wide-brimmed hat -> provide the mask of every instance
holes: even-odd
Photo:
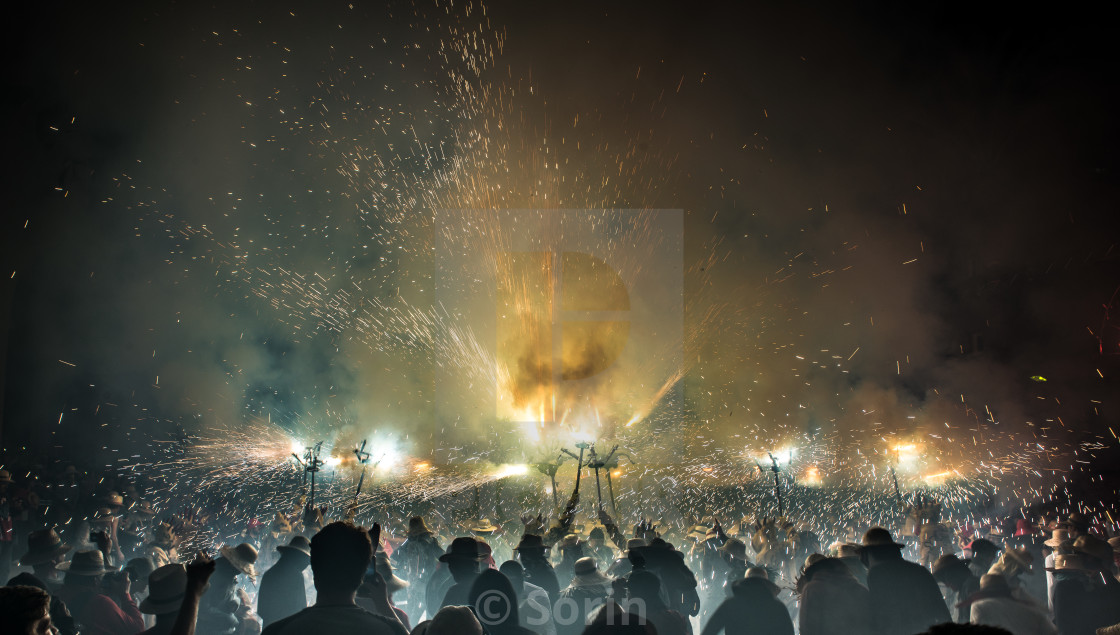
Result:
[[[1097,569],[1088,565],[1083,554],[1056,554],[1054,557],[1054,567],[1046,567],[1046,571],[1052,572],[1059,571],[1096,571]]]
[[[599,571],[596,560],[592,557],[583,557],[574,562],[573,567],[574,578],[572,582],[572,586],[584,586],[600,584],[610,584],[612,579]]]
[[[70,561],[62,563],[55,568],[74,575],[99,575],[106,572],[104,558],[101,552],[96,550],[84,550],[75,553]]]
[[[518,544],[514,549],[516,551],[523,551],[546,550],[550,548],[546,545],[545,545],[541,536],[534,534],[524,534]]]
[[[467,529],[475,535],[488,535],[492,534],[500,529],[499,527],[491,523],[490,519],[486,518],[483,518]]]
[[[879,527],[873,527],[864,534],[862,541],[862,547],[872,547],[891,546],[901,548],[906,545],[895,542],[889,530]]]
[[[747,551],[746,544],[742,541],[736,538],[730,538],[718,549],[722,552],[737,559],[745,561],[747,560]]]
[[[136,514],[149,517],[153,517],[157,515],[157,511],[153,507],[151,501],[143,500],[138,502],[130,508],[129,512]]]
[[[439,562],[461,561],[465,560],[470,561],[479,561],[484,557],[480,552],[480,543],[473,537],[460,537],[454,539],[448,548],[447,552],[438,558]]]
[[[839,558],[858,558],[860,554],[860,545],[852,543],[842,542],[836,542],[829,549]]]
[[[1064,519],[1057,522],[1057,527],[1060,527],[1070,529],[1075,529],[1083,532],[1087,530],[1091,524],[1091,520],[1085,515],[1079,512],[1074,512]]]
[[[1070,536],[1067,528],[1058,528],[1053,530],[1051,538],[1043,541],[1043,544],[1047,546],[1055,549],[1061,546],[1062,544],[1070,541]]]
[[[390,594],[396,591],[409,587],[410,583],[396,576],[389,557],[385,551],[378,551],[375,555],[374,564],[376,572],[380,574],[384,580]]]
[[[1112,562],[1114,555],[1113,548],[1109,543],[1102,539],[1092,535],[1080,535],[1072,544],[1074,551],[1085,555],[1105,563]]]
[[[71,550],[70,546],[62,542],[56,531],[53,528],[31,532],[28,536],[28,552],[16,563],[21,566],[31,566],[51,561]]]
[[[1108,543],[1112,548],[1115,553],[1120,554],[1120,536],[1116,536],[1108,539]]]
[[[932,565],[932,573],[936,578],[943,573],[959,568],[967,569],[972,560],[968,559],[962,559],[954,554],[947,554],[938,558]]]
[[[0,483],[11,483],[13,482],[11,474],[8,470],[0,470]]]
[[[148,577],[148,583],[149,595],[139,604],[139,609],[142,613],[157,615],[178,612],[181,606],[186,593],[187,581],[187,574],[185,566],[181,564],[168,564],[155,569]]]
[[[566,534],[557,545],[562,548],[572,547],[576,546],[580,544],[580,537],[576,534]]]
[[[433,533],[426,523],[424,518],[421,516],[414,516],[409,519],[408,534],[409,537],[415,537],[423,535],[429,535]]]
[[[699,541],[707,540],[709,528],[701,525],[695,525],[690,527],[686,535],[687,538]]]
[[[311,557],[311,550],[310,541],[305,537],[301,535],[297,535],[292,537],[288,544],[277,546],[275,550],[282,552],[295,552]]]
[[[256,571],[254,565],[258,557],[257,549],[252,545],[248,543],[242,543],[234,547],[224,546],[219,549],[220,556],[224,558],[236,569],[252,578],[256,578]]]
[[[124,502],[123,496],[119,493],[115,491],[111,491],[104,497],[104,504],[113,508],[119,508],[123,506]]]
[[[640,538],[632,538],[627,540],[626,547],[627,551],[639,549],[648,545],[645,540]]]

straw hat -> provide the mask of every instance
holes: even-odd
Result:
[[[1025,572],[1033,574],[1031,567],[1034,557],[1026,547],[1020,548],[1008,548],[1004,553],[1005,558],[1014,562]]]
[[[236,569],[252,578],[256,578],[256,571],[254,565],[258,557],[257,549],[248,543],[242,543],[234,547],[224,546],[219,549],[220,556],[224,558]]]
[[[499,530],[499,527],[491,523],[490,519],[486,518],[482,518],[475,525],[468,528],[470,532],[476,535],[490,535]]]
[[[1103,563],[1108,563],[1112,562],[1114,555],[1112,546],[1104,540],[1092,535],[1081,535],[1074,541],[1072,545],[1075,552],[1091,557]]]
[[[729,538],[719,550],[729,556],[745,561],[748,559],[746,545],[743,541],[735,538]]]
[[[31,566],[52,561],[71,550],[70,546],[63,543],[55,530],[51,528],[32,532],[28,535],[28,552],[16,563],[21,566]]]
[[[1057,528],[1052,531],[1052,537],[1042,543],[1045,545],[1055,549],[1059,547],[1064,543],[1070,542],[1070,538],[1068,530],[1064,528]]]
[[[301,535],[295,535],[287,545],[276,546],[276,550],[282,553],[289,552],[304,554],[309,557],[311,556],[311,550],[310,541],[305,537]]]
[[[598,570],[598,565],[594,558],[590,557],[584,557],[577,560],[573,566],[573,572],[575,576],[572,582],[572,586],[588,586],[602,584],[609,585],[611,582],[611,578],[605,575]]]
[[[77,551],[70,561],[62,563],[55,568],[74,575],[100,575],[106,572],[104,560],[102,553],[96,550]]]
[[[181,564],[168,564],[153,571],[148,577],[149,595],[139,604],[139,610],[144,613],[156,615],[178,612],[185,596],[187,583],[187,574],[185,566]]]
[[[1054,567],[1046,567],[1046,570],[1051,572],[1058,571],[1095,571],[1096,569],[1087,565],[1083,556],[1079,554],[1058,554],[1054,556]]]
[[[402,589],[410,587],[410,583],[396,576],[389,557],[385,551],[378,551],[375,555],[374,563],[376,572],[380,574],[387,585],[388,590],[390,594]]]
[[[0,470],[0,483],[11,483],[13,482],[11,474],[8,470]]]

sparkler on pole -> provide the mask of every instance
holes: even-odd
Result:
[[[606,462],[610,460],[619,447],[615,445],[605,458],[598,457],[595,451],[594,444],[592,444],[589,450],[589,459],[588,466],[595,470],[597,494],[597,506],[600,511],[602,508],[601,485],[600,481],[599,470],[606,466]]]
[[[585,450],[592,446],[592,444],[585,442],[580,442],[576,444],[580,451],[578,456],[565,448],[561,450],[564,453],[572,457],[577,459],[577,474],[574,493],[578,494],[583,466],[585,466],[583,460]]]
[[[366,473],[366,467],[370,460],[371,454],[363,449],[366,447],[367,441],[363,440],[359,448],[354,449],[354,453],[358,461],[362,466],[362,470],[356,489],[354,497],[354,506],[357,505],[359,496],[361,491]]]
[[[294,453],[291,454],[303,468],[304,472],[304,487],[306,487],[307,478],[307,474],[310,474],[311,489],[310,490],[310,497],[307,504],[308,509],[314,508],[315,490],[315,476],[324,464],[320,457],[321,447],[323,442],[321,441],[312,446],[307,448],[302,459]]]
[[[557,458],[555,462],[549,463],[538,463],[533,466],[540,472],[549,476],[551,481],[552,493],[554,501],[554,506],[558,508],[559,506],[556,477],[558,470],[565,458],[563,451]]]
[[[784,505],[779,480],[780,466],[778,460],[772,453],[768,452],[768,455],[772,463],[771,470],[774,476],[774,488],[779,510],[779,518],[784,518]],[[760,471],[763,469],[759,466]]]

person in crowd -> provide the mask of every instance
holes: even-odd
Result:
[[[18,563],[21,566],[31,566],[36,577],[45,584],[49,593],[55,591],[62,586],[63,571],[58,568],[65,560],[66,554],[70,552],[71,547],[63,542],[54,528],[32,531],[27,538],[28,552],[21,557]]]
[[[1012,595],[1012,589],[1001,574],[987,574],[981,578],[979,591],[974,594],[963,603],[969,606],[971,623],[998,627],[1006,629],[1015,635],[1057,635],[1058,631],[1047,615],[1034,604],[1017,600]]]
[[[357,606],[355,599],[373,557],[373,545],[368,532],[348,522],[331,522],[314,535],[310,542],[310,563],[317,595],[315,604],[293,615],[273,623],[262,631],[262,635],[298,635],[326,633],[360,633],[372,635],[403,635],[408,632],[392,612],[388,614],[375,614]]]
[[[407,540],[393,551],[391,558],[394,565],[401,573],[401,577],[408,581],[410,585],[406,592],[406,611],[413,622],[419,622],[427,607],[425,590],[439,565],[439,557],[445,552],[422,516],[413,516],[409,520]]]
[[[597,564],[593,558],[585,557],[576,561],[573,565],[573,578],[571,583],[559,593],[559,596],[553,606],[553,615],[556,622],[558,635],[572,635],[581,633],[594,609],[606,602],[611,590],[611,579],[599,571]]]
[[[1055,564],[1054,559],[1058,552],[1072,553],[1072,541],[1066,528],[1054,528],[1051,537],[1043,541],[1044,567],[1046,573],[1047,605],[1051,613],[1053,612],[1053,595],[1055,579],[1054,568]]]
[[[860,545],[852,543],[837,542],[829,550],[836,555],[834,556],[845,564],[860,583],[865,586],[867,585],[867,567],[864,565],[860,556]]]
[[[521,621],[520,625],[536,632],[540,635],[556,635],[556,630],[551,611],[551,604],[547,592],[542,588],[524,580],[524,569],[518,562],[511,560],[501,564],[499,569],[509,580],[512,587],[518,598],[519,617]]]
[[[658,635],[692,635],[692,627],[690,621],[678,611],[669,608],[661,596],[661,583],[659,578],[651,572],[639,570],[632,573],[628,580],[629,597],[624,607],[629,613],[636,614],[653,625]]]
[[[600,526],[595,526],[590,531],[584,549],[585,555],[595,558],[598,563],[611,563],[614,559],[614,550],[606,544],[606,535],[604,527]]]
[[[873,527],[865,533],[860,555],[868,569],[868,589],[870,593],[874,631],[883,635],[920,632],[935,624],[952,621],[949,611],[936,581],[930,571],[918,564],[903,559],[901,550],[903,545],[895,543],[889,531],[880,527]]]
[[[471,609],[465,606],[448,606],[440,609],[429,622],[419,625],[414,632],[418,635],[483,635],[484,631],[482,625]]]
[[[132,635],[144,629],[143,618],[130,594],[130,579],[126,572],[106,571],[103,554],[99,551],[86,550],[76,552],[71,560],[59,566],[65,573],[63,585],[58,594],[69,609],[83,634],[115,635]]]
[[[590,623],[584,630],[582,635],[658,635],[652,622],[643,619],[640,615],[629,613],[617,603],[613,601],[609,601],[599,608],[592,618]]]
[[[51,615],[51,624],[57,631],[59,635],[77,635],[78,627],[68,608],[59,596],[55,593],[41,580],[31,573],[24,572],[17,575],[8,581],[6,586],[33,586],[51,594],[49,611]]]
[[[650,540],[648,546],[637,548],[637,554],[644,563],[645,568],[653,572],[661,579],[663,588],[667,596],[668,606],[688,616],[697,616],[700,602],[697,590],[697,581],[694,575],[684,562],[683,554],[675,549],[663,539],[659,537]]]
[[[979,538],[970,542],[964,546],[964,551],[970,555],[970,569],[977,578],[987,573],[992,564],[994,564],[1000,553],[1000,548],[990,540],[983,538]]]
[[[970,609],[967,604],[961,604],[980,589],[979,580],[971,571],[968,560],[963,560],[954,554],[947,554],[942,556],[933,564],[932,571],[935,580],[950,590],[952,596],[948,599],[951,606],[957,607],[955,613],[955,621],[959,623],[970,623]]]
[[[0,587],[0,632],[13,635],[54,635],[55,631],[49,609],[50,603],[50,595],[42,589],[34,586],[17,585]]]
[[[846,564],[837,558],[824,557],[805,568],[797,583],[797,591],[800,597],[799,616],[800,631],[802,635],[871,635],[873,626],[869,592],[856,578]]]
[[[452,542],[446,554],[440,556],[440,561],[446,565],[453,582],[448,588],[440,603],[440,608],[451,605],[460,606],[467,604],[470,587],[480,571],[480,564],[483,557],[478,540],[472,536],[458,537]]]
[[[390,610],[407,630],[411,630],[410,626],[411,622],[409,617],[405,611],[395,605],[392,598],[394,594],[409,587],[409,583],[395,575],[389,555],[384,551],[376,551],[371,568],[367,570],[363,583],[359,590],[357,600],[358,605],[374,613],[384,613]],[[383,595],[387,606],[378,606]]]
[[[716,635],[722,632],[728,635],[794,635],[793,624],[787,609],[776,597],[774,584],[767,579],[758,576],[745,578],[732,584],[732,596],[721,603],[703,629],[700,635]]]
[[[276,563],[262,575],[257,597],[257,614],[261,617],[264,628],[307,607],[307,597],[304,578],[304,570],[309,566],[311,553],[310,541],[302,535],[294,535],[288,544],[275,547],[280,554]]]
[[[233,635],[242,626],[242,622],[253,619],[247,612],[248,608],[238,589],[239,577],[243,575],[252,578],[256,577],[255,563],[257,559],[257,550],[247,542],[234,547],[224,546],[219,550],[220,557],[215,560],[215,571],[210,582],[210,588],[202,599],[199,611],[198,623],[199,629],[208,634],[219,635]]]
[[[545,545],[541,536],[533,534],[524,534],[515,549],[518,557],[523,567],[526,581],[544,589],[549,596],[551,605],[559,598],[560,587],[557,576],[547,557],[549,547]]]
[[[524,626],[521,620],[517,595],[510,580],[498,570],[488,569],[475,578],[468,595],[468,605],[482,624],[487,635],[532,635],[536,632]]]
[[[1096,629],[1109,626],[1120,622],[1120,583],[1112,573],[1113,563],[1111,547],[1105,541],[1090,535],[1081,535],[1073,543],[1073,553],[1056,555],[1052,569],[1055,578],[1054,591],[1054,621],[1062,635],[1092,635]]]

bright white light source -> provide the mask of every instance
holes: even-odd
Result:
[[[504,478],[514,476],[520,476],[528,474],[529,470],[529,466],[525,464],[503,464],[498,467],[494,474],[495,478]]]

